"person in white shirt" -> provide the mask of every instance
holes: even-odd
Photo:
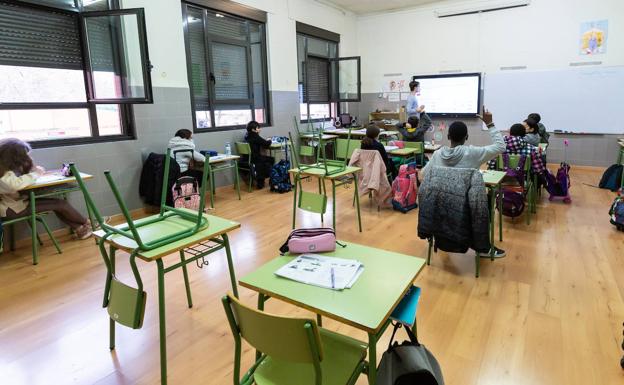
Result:
[[[408,97],[406,104],[406,112],[408,118],[414,116],[418,118],[420,117],[420,113],[424,110],[424,106],[420,106],[417,97],[417,93],[420,92],[420,86],[419,82],[415,81],[411,81],[409,84],[410,90],[410,94]]]
[[[192,139],[192,132],[187,129],[181,129],[176,132],[174,137],[168,142],[168,148],[172,150],[171,156],[176,160],[180,167],[181,176],[193,176],[201,187],[203,180],[203,172],[200,170],[194,169],[190,166],[193,162],[204,163],[206,160],[205,156],[198,152]]]
[[[46,172],[42,167],[35,165],[29,154],[31,148],[29,144],[19,139],[10,138],[0,140],[0,218],[11,219],[29,215],[31,210],[27,196],[20,194],[20,190],[34,183],[38,177]],[[92,234],[91,226],[87,219],[65,200],[54,198],[41,198],[36,200],[36,212],[54,211],[58,218],[73,229],[78,239],[88,239]]]

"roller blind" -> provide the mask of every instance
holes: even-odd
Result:
[[[77,16],[48,10],[44,11],[2,2],[0,2],[0,64],[39,67],[71,69],[82,69],[82,60],[77,21]]]
[[[326,59],[322,59],[308,56],[307,61],[307,73],[305,86],[308,90],[304,89],[304,97],[307,97],[307,102],[311,103],[322,102],[327,102],[330,100],[329,83],[329,61]]]

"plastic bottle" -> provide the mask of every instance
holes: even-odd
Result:
[[[229,156],[230,154],[231,156],[231,146],[229,142],[226,142],[225,147],[225,154]]]

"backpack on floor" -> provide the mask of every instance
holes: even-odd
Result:
[[[509,217],[513,218],[517,217],[521,215],[525,207],[525,198],[523,193],[512,188],[502,188],[502,214]]]
[[[620,192],[619,196],[615,199],[609,211],[610,219],[610,223],[614,225],[619,231],[624,231],[624,195]]]
[[[613,164],[606,169],[600,181],[599,186],[601,188],[608,189],[615,192],[620,188],[622,179],[624,177],[623,173],[624,169],[624,165]]]
[[[417,207],[416,199],[418,194],[418,170],[416,167],[416,163],[412,162],[413,163],[404,164],[400,166],[398,174],[392,184],[392,205],[394,209],[405,213]]]
[[[172,189],[174,208],[184,208],[194,210],[198,210],[200,205],[200,196],[198,182],[194,177],[189,176],[185,176],[176,180],[176,181]]]
[[[566,163],[562,161],[555,177],[547,168],[545,176],[546,176],[546,188],[549,194],[549,200],[553,201],[552,200],[556,198],[562,198],[566,204],[571,202],[571,198],[569,194],[569,189],[571,185],[569,174],[570,166]]]
[[[290,181],[289,168],[290,170],[290,163],[288,159],[288,148],[286,145],[285,150],[285,158],[281,160],[276,164],[272,166],[269,176],[270,190],[275,192],[282,193],[288,192],[292,190],[292,185]]]

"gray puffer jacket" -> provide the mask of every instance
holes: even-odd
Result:
[[[481,173],[475,169],[440,167],[431,167],[427,176],[422,183],[418,191],[419,207],[418,236],[422,239],[433,237],[436,247],[447,252],[465,253],[469,248],[479,252],[486,252],[490,251],[488,201],[484,182]]]

